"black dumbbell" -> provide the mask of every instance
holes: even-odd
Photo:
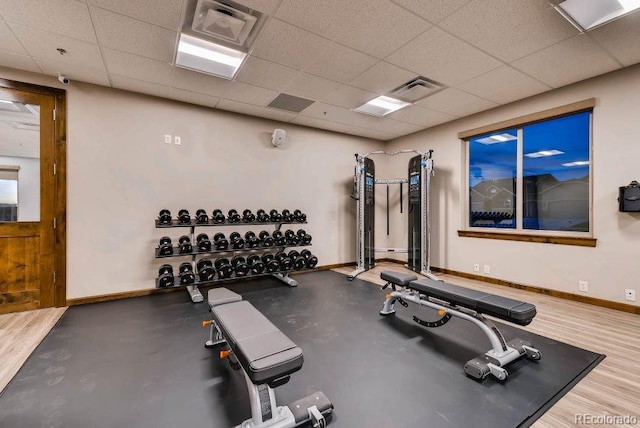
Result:
[[[289,250],[288,257],[291,258],[293,260],[298,259],[296,258],[300,257],[300,253],[296,250],[291,250],[290,252]]]
[[[232,249],[240,249],[244,248],[245,244],[245,241],[238,232],[232,232],[230,235],[229,239]]]
[[[266,253],[261,256],[261,260],[265,265],[269,262],[273,260],[274,260],[274,255],[270,253]]]
[[[245,276],[249,273],[249,268],[244,257],[242,256],[236,256],[231,259],[231,264],[235,272],[236,277]]]
[[[295,209],[297,210],[294,210],[293,215],[295,221],[302,223],[306,222],[306,214],[302,213],[299,209]]]
[[[162,225],[169,224],[171,224],[172,219],[171,217],[171,213],[170,211],[166,209],[162,209],[159,213],[158,218],[158,223]]]
[[[216,271],[213,266],[213,262],[209,259],[202,259],[197,262],[197,268],[199,277],[202,282],[206,281],[210,281],[214,279]]]
[[[159,240],[158,251],[158,255],[165,256],[173,254],[173,249],[172,245],[171,240],[168,236],[164,236]]]
[[[243,218],[242,218],[245,223],[252,223],[256,221],[256,215],[253,214],[250,209],[245,209],[243,212]]]
[[[255,232],[251,231],[247,231],[244,235],[245,240],[247,240],[251,238],[256,236]]]
[[[180,224],[188,224],[191,222],[191,218],[188,210],[184,209],[181,209],[178,214],[178,219]]]
[[[227,250],[229,247],[229,243],[224,234],[224,233],[219,232],[214,235],[213,239],[216,250],[220,251]]]
[[[208,217],[207,212],[203,209],[198,209],[196,212],[196,217],[195,215],[196,221],[197,223],[201,224],[208,223]]]
[[[179,239],[179,252],[180,254],[184,254],[191,253],[193,250],[192,245],[190,239],[190,237],[186,235],[182,235]]]
[[[258,222],[268,222],[270,219],[269,215],[263,209],[259,209],[256,214],[256,218]]]
[[[311,251],[310,251],[306,249],[302,251],[301,250],[300,257],[305,259],[305,260],[309,259],[312,255]]]
[[[284,232],[284,235],[286,239],[287,245],[298,245],[299,241],[299,238],[293,230],[289,229]]]
[[[179,266],[180,278],[180,285],[187,285],[195,283],[195,275],[193,271],[193,265],[189,262],[184,262]]]
[[[296,270],[301,270],[305,268],[306,266],[306,259],[302,257],[299,257],[295,259],[293,263],[293,269]]]
[[[165,288],[174,286],[173,269],[172,265],[167,264],[163,264],[159,270],[158,287]]]
[[[285,271],[289,271],[293,267],[293,263],[292,259],[288,257],[285,257],[279,262],[280,270]]]
[[[248,256],[246,260],[246,263],[250,266],[257,261],[261,261],[261,257],[259,255],[255,254],[252,254]]]
[[[311,255],[306,261],[306,267],[310,269],[314,268],[317,265],[318,261],[317,257],[313,255]]]
[[[284,209],[282,212],[282,220],[285,222],[291,222],[294,220],[294,216],[293,215],[288,209]]]
[[[259,246],[260,245],[260,241],[255,235],[245,240],[245,247],[248,248],[255,248]]]
[[[282,220],[282,215],[278,213],[278,211],[274,209],[273,208],[270,212],[270,221],[275,222],[281,222]]]
[[[230,223],[238,223],[241,221],[241,217],[237,211],[238,210],[232,209],[228,211],[228,220],[226,220]]]
[[[231,277],[233,272],[233,268],[227,258],[219,258],[215,260],[214,264],[217,273],[218,279],[225,279]]]
[[[202,233],[197,236],[196,240],[198,248],[198,251],[203,252],[208,252],[212,250],[212,244],[207,234],[203,233]]]
[[[278,261],[274,260],[271,260],[266,263],[265,264],[265,272],[268,273],[272,273],[276,272],[280,269],[280,265]]]
[[[279,251],[274,255],[274,259],[279,262],[281,262],[284,258],[288,257],[286,253],[283,251]]]
[[[220,209],[214,209],[212,213],[212,220],[214,224],[219,224],[224,223],[226,219],[224,215]]]

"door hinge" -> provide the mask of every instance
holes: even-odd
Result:
[[[57,272],[55,271],[53,271],[53,283],[56,283],[57,276]]]
[[[53,174],[54,176],[57,175],[57,165],[54,161],[53,166]]]
[[[57,111],[54,107],[53,112],[53,121],[56,121],[57,117]]]
[[[57,227],[57,219],[55,216],[53,219],[53,228],[56,229]]]

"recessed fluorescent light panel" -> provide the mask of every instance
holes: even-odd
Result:
[[[563,154],[564,154],[564,152],[557,150],[553,149],[551,150],[544,150],[530,153],[523,155],[530,158],[536,158],[552,156]]]
[[[563,0],[565,1],[552,0],[551,2],[555,9],[582,32],[590,30],[623,16],[631,12],[640,8],[640,0]]]
[[[561,165],[566,167],[585,166],[590,164],[590,162],[588,161],[573,161],[575,162],[564,163]]]
[[[380,117],[384,116],[407,106],[411,104],[409,103],[389,97],[383,95],[371,100],[357,108],[354,111]]]
[[[182,33],[180,39],[176,56],[175,64],[181,67],[209,74],[231,80],[234,77],[247,55],[246,53],[204,40]]]
[[[481,144],[489,145],[493,144],[502,143],[508,141],[516,140],[517,136],[506,133],[501,134],[496,134],[481,138],[474,141]]]

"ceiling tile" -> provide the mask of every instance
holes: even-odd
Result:
[[[503,66],[497,69],[459,85],[458,88],[476,95],[498,103],[503,104],[534,95],[550,89],[549,87],[538,81],[508,66]]]
[[[284,0],[277,13],[279,18],[344,45],[363,52],[378,58],[383,58],[418,35],[431,25],[427,22],[397,5],[385,0],[352,0],[348,1],[330,0]]]
[[[284,88],[283,92],[293,95],[314,100],[317,100],[332,91],[341,86],[340,83],[306,73],[300,73],[300,75],[288,85]]]
[[[512,63],[512,66],[553,87],[558,87],[618,69],[621,66],[596,44],[584,35],[579,35],[528,56]]]
[[[114,89],[115,88],[121,89],[133,92],[151,95],[166,98],[168,98],[170,92],[170,88],[166,86],[158,85],[157,84],[121,76],[111,75]]]
[[[370,92],[366,91],[348,85],[344,85],[320,98],[320,100],[330,104],[350,109],[355,108],[363,104],[376,97],[376,95]]]
[[[100,44],[103,46],[169,63],[173,62],[174,53],[177,37],[177,32],[146,23],[95,7],[91,7],[91,12]]]
[[[378,60],[372,57],[341,45],[334,43],[329,50],[315,60],[305,71],[313,74],[344,83],[348,82],[378,62]]]
[[[237,3],[244,5],[250,8],[269,15],[273,15],[277,8],[281,0],[236,0],[236,4]]]
[[[637,11],[589,32],[589,35],[597,41],[626,66],[635,64],[640,62],[640,11]]]
[[[13,23],[78,39],[88,42],[96,43],[96,39],[88,9],[86,4],[73,0],[44,1],[40,0],[9,0],[0,2],[0,13],[7,22]]]
[[[8,52],[16,53],[26,55],[27,53],[10,29],[5,23],[0,23],[0,50]]]
[[[221,98],[205,95],[198,93],[175,88],[171,88],[169,96],[172,99],[198,105],[210,107],[216,107],[217,104]]]
[[[78,82],[85,82],[109,87],[110,85],[109,79],[106,72],[71,64],[41,59],[37,59],[35,60],[44,73],[50,75],[55,76],[58,74],[62,74],[70,79],[71,83]]]
[[[110,73],[167,86],[171,83],[174,67],[170,64],[107,48],[103,48],[103,54],[106,66]]]
[[[445,1],[439,0],[390,0],[395,3],[404,7],[412,12],[433,23],[437,23],[439,22],[469,2],[471,0],[449,0]]]
[[[7,67],[39,73],[42,72],[34,60],[29,56],[14,53],[10,52],[0,51],[0,66]]]
[[[303,69],[313,62],[313,60],[326,51],[331,47],[331,42],[328,40],[279,20],[273,18],[263,30],[254,43],[253,55],[284,65],[298,69]]]
[[[455,116],[462,117],[481,111],[490,109],[499,105],[498,104],[459,90],[454,88],[447,88],[417,102],[418,105]]]
[[[371,68],[360,75],[350,82],[351,85],[371,92],[380,95],[390,91],[416,77],[416,74],[386,62],[379,62]]]
[[[253,116],[261,117],[284,122],[288,122],[296,116],[295,114],[279,110],[268,108],[259,107],[254,105],[240,103],[232,100],[221,99],[216,107],[219,109],[226,110]]]
[[[551,7],[548,1],[542,0],[533,1],[529,0],[474,0],[438,24],[445,30],[467,42],[504,61],[509,62],[525,56],[535,51],[542,49],[578,33],[577,29],[573,26]]]
[[[456,38],[436,27],[435,26],[391,55],[387,60],[423,76],[432,79],[449,86],[465,81],[500,66],[501,62],[470,45]]]
[[[345,124],[351,124],[357,126],[361,122],[360,118],[365,116],[342,107],[334,106],[320,102],[316,102],[301,112],[300,115],[314,118],[329,121]],[[365,122],[364,126],[366,126]]]
[[[251,56],[244,62],[235,80],[274,90],[280,91],[296,77],[300,74],[300,71],[253,56]]]
[[[393,134],[357,127],[308,117],[298,116],[289,123],[299,124],[304,126],[332,131],[379,140],[386,141],[392,138]]]
[[[398,121],[406,122],[424,127],[428,127],[453,120],[457,118],[456,116],[422,107],[414,104],[393,113],[392,113],[385,117],[391,119]]]
[[[367,128],[374,130],[397,135],[405,135],[413,133],[424,129],[424,126],[414,124],[397,120],[392,119],[390,114],[382,118],[373,118],[376,120]],[[442,116],[442,113],[436,113]]]
[[[35,57],[71,65],[94,69],[101,71],[105,71],[103,60],[97,45],[60,35],[45,32],[13,24],[8,24],[13,32],[18,38],[29,54]],[[62,55],[55,49],[63,48],[68,52]]]
[[[89,4],[150,23],[176,31],[180,30],[182,26],[182,10],[185,3],[183,0],[88,0]]]
[[[223,79],[208,75],[177,67],[176,66],[174,73],[172,85],[174,87],[211,96],[219,97],[223,93],[225,86],[229,81]]]
[[[242,82],[230,81],[225,87],[222,98],[247,104],[251,104],[259,106],[265,106],[273,100],[278,94],[278,92],[271,90],[243,83]]]

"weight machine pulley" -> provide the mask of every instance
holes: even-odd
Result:
[[[375,266],[375,252],[396,252],[409,254],[407,268],[433,279],[440,279],[431,273],[430,266],[430,190],[431,178],[434,173],[434,166],[432,156],[433,151],[422,152],[415,150],[408,149],[394,152],[374,151],[363,155],[355,154],[356,162],[354,177],[354,188],[351,197],[356,200],[357,205],[356,256],[356,269],[348,275],[349,281]],[[375,248],[375,184],[381,184],[387,185],[387,208],[389,203],[388,186],[392,184],[400,184],[400,208],[402,213],[402,187],[405,182],[409,186],[409,197],[407,214],[409,218],[408,227],[408,248]],[[375,163],[370,156],[375,155],[395,156],[406,153],[415,153],[409,162],[407,178],[375,179]],[[387,213],[387,234],[389,230],[389,217]]]

